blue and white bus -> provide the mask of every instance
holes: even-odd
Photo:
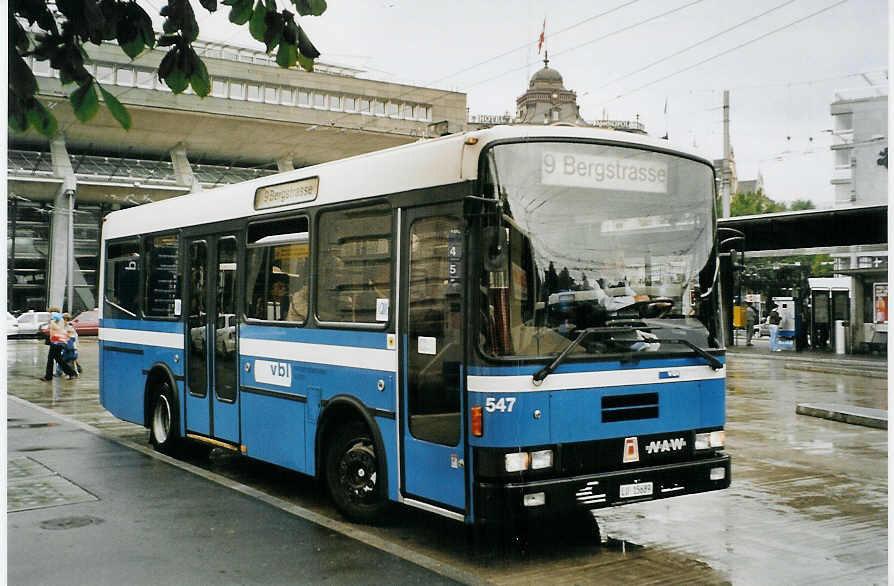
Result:
[[[587,128],[544,126],[505,126],[429,140],[110,213],[102,226],[100,401],[118,418],[147,426],[156,449],[171,452],[188,441],[201,442],[324,479],[336,507],[352,521],[381,519],[392,502],[413,506],[475,526],[582,515],[599,508],[722,489],[730,484],[730,457],[724,453],[725,355],[720,315],[714,172],[709,161],[646,136]]]

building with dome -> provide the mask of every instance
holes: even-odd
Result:
[[[509,114],[499,115],[486,115],[470,116],[469,129],[483,128],[499,124],[534,124],[588,126],[645,134],[644,125],[638,121],[614,120],[605,120],[587,121],[580,114],[576,92],[565,88],[562,75],[555,69],[549,67],[548,52],[543,59],[544,66],[531,77],[527,90],[516,101],[516,117]]]
[[[563,123],[584,126],[590,125],[580,115],[579,108],[576,101],[576,93],[565,88],[562,76],[558,71],[549,67],[548,53],[544,60],[544,67],[536,72],[531,77],[527,91],[516,99],[517,119],[520,123],[531,124],[552,124]]]

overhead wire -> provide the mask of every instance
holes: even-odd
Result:
[[[598,105],[604,105],[625,97],[675,76],[693,69],[749,45],[803,22],[828,11],[849,1],[850,0],[839,0],[839,1],[782,26],[774,29],[723,51],[686,67],[677,70],[669,74],[611,98]]]
[[[652,62],[636,70],[615,78],[598,87],[590,91],[597,91],[642,72],[692,49],[707,43],[715,39],[736,29],[751,23],[769,14],[795,2],[797,0],[786,0],[786,1],[756,15],[746,19],[734,25],[716,33],[666,56]]]

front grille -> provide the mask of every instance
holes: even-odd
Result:
[[[603,396],[601,402],[603,423],[649,419],[659,418],[658,399],[658,393],[651,392],[638,394],[624,395]]]

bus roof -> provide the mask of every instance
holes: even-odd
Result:
[[[110,239],[291,210],[474,180],[477,176],[479,155],[482,149],[495,141],[555,138],[559,140],[588,139],[675,152],[698,159],[710,165],[710,160],[687,149],[678,148],[664,140],[631,133],[583,127],[530,125],[495,126],[496,127],[432,139],[425,139],[409,144],[276,174],[257,179],[181,196],[110,213],[103,224],[103,240]],[[310,201],[260,210],[254,209],[255,193],[258,188],[289,183],[315,177],[319,178],[317,196]]]

